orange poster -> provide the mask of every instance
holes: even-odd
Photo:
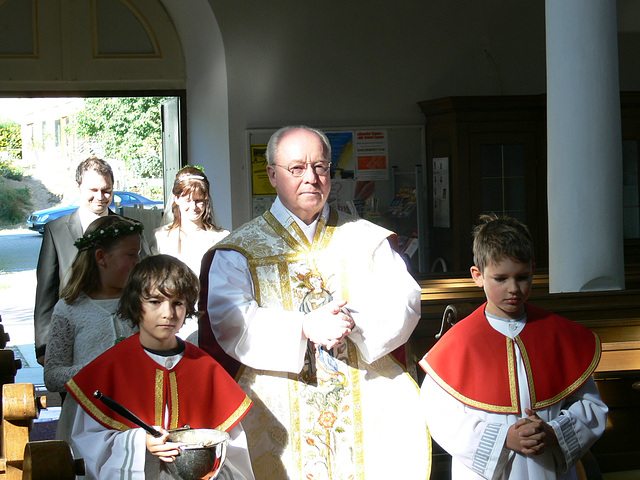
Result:
[[[387,129],[370,129],[356,131],[354,137],[354,154],[356,161],[356,180],[388,180],[389,176]]]

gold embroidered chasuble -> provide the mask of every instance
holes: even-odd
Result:
[[[321,348],[311,347],[301,372],[293,373],[258,370],[243,365],[237,381],[255,404],[243,422],[256,479],[359,479],[372,478],[395,462],[404,462],[403,468],[416,475],[402,478],[428,479],[430,464],[430,440],[420,412],[418,387],[400,365],[388,354],[370,364],[365,363],[356,345],[347,338],[329,352]],[[377,246],[392,233],[368,222],[343,215],[332,209],[328,219],[320,218],[313,243],[309,242],[295,222],[286,229],[269,211],[232,234],[214,248],[233,249],[243,254],[247,260],[253,282],[256,301],[262,307],[270,307],[307,313],[335,299],[349,300],[349,294],[373,268],[372,255]]]

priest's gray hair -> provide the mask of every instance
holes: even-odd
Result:
[[[325,134],[321,130],[303,125],[292,125],[283,127],[276,131],[270,138],[267,146],[266,155],[267,163],[270,165],[275,165],[277,157],[279,144],[283,137],[290,131],[300,129],[312,132],[319,136],[323,144],[324,157],[326,161],[331,161],[331,145],[329,140]]]

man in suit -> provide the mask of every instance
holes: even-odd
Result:
[[[77,252],[74,242],[81,237],[88,226],[99,217],[111,213],[108,207],[112,203],[114,176],[110,165],[102,159],[91,157],[81,162],[76,169],[76,180],[79,189],[80,203],[78,210],[46,224],[37,267],[37,284],[34,314],[35,344],[37,362],[43,365],[52,312],[58,300],[61,286]]]

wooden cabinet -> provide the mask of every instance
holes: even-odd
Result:
[[[623,209],[625,244],[625,265],[640,265],[640,137],[640,92],[622,92],[621,97],[621,118],[623,149]]]
[[[538,265],[544,267],[548,262],[546,198],[546,119],[545,96],[508,96],[448,97],[419,103],[426,118],[427,168],[427,189],[433,193],[433,158],[449,158],[449,229],[433,225],[433,197],[429,196],[427,212],[431,262],[440,257],[446,262],[448,272],[467,272],[472,265],[471,232],[481,213],[492,212],[514,216],[528,224],[536,244]]]
[[[427,192],[434,192],[433,158],[447,157],[449,167],[449,227],[434,225],[433,209],[434,205],[433,193],[427,197],[426,214],[430,263],[442,257],[449,272],[467,272],[472,263],[471,242],[471,231],[481,213],[491,211],[517,217],[529,226],[536,245],[538,267],[548,267],[546,120],[546,95],[528,96],[488,96],[450,97],[418,102],[426,118],[427,170]],[[640,92],[621,92],[621,120],[623,147],[623,194],[624,200],[625,262],[627,266],[640,264]]]

